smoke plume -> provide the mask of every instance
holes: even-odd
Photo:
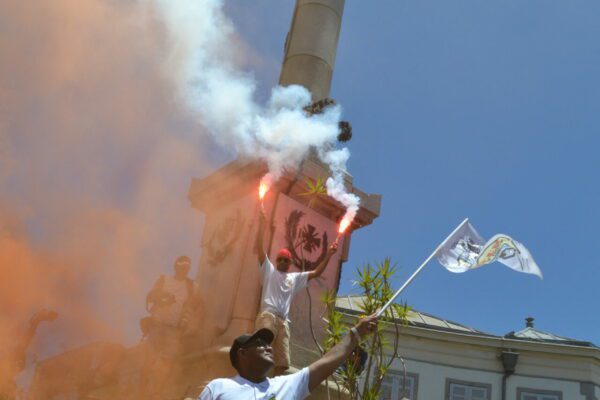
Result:
[[[175,257],[187,253],[197,265],[201,221],[185,199],[191,177],[206,175],[213,167],[209,159],[221,164],[225,155],[215,156],[211,143],[203,141],[205,129],[227,151],[266,160],[272,173],[278,177],[286,168],[295,168],[313,146],[333,170],[327,189],[349,209],[358,205],[358,199],[346,193],[342,182],[348,151],[334,149],[341,109],[333,106],[320,115],[308,116],[301,109],[310,103],[310,94],[302,87],[276,87],[266,105],[254,102],[255,81],[242,70],[247,49],[222,11],[222,1],[142,0],[0,0],[0,243],[0,356],[18,342],[22,331],[13,328],[25,325],[34,311],[47,307],[60,313],[57,321],[41,326],[31,348],[40,359],[94,340],[117,341],[131,345],[139,339],[138,319],[144,315],[144,297],[160,273],[170,273]],[[173,84],[178,89],[179,97],[173,95]]]
[[[138,326],[139,318],[145,314],[144,297],[160,273],[172,273],[173,262],[179,254],[189,254],[197,264],[202,221],[190,206],[186,198],[191,177],[206,175],[213,167],[206,160],[215,159],[208,144],[197,133],[203,129],[173,101],[172,87],[165,79],[161,66],[167,45],[161,25],[135,1],[81,0],[0,0],[0,199],[0,358],[18,343],[23,331],[15,328],[26,325],[32,313],[44,307],[56,310],[60,316],[54,323],[41,325],[30,351],[42,358],[94,340],[118,341],[125,344],[135,344],[141,336]]]
[[[327,183],[328,194],[342,203],[348,209],[346,218],[353,219],[359,204],[359,198],[347,192],[343,182],[349,151],[345,148],[337,151],[334,147],[339,130],[341,111],[339,106],[327,107],[322,114],[309,115],[302,109],[311,103],[310,93],[302,86],[275,87],[265,105],[258,104],[254,99],[256,86],[250,74],[243,72],[236,64],[237,47],[233,25],[224,14],[222,0],[201,0],[192,2],[183,0],[153,0],[153,4],[164,22],[172,44],[172,49],[165,69],[178,89],[184,105],[195,114],[220,145],[241,155],[266,161],[271,175],[276,179],[287,169],[295,169],[312,148],[316,148],[321,159],[329,165],[332,174]]]

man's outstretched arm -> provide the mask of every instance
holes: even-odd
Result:
[[[326,255],[322,262],[312,271],[309,272],[308,276],[308,280],[310,280],[321,276],[327,266],[332,255],[337,251],[338,247],[338,243],[334,241],[330,246],[327,251]]]
[[[358,340],[351,331],[341,341],[319,359],[309,366],[309,391],[313,391],[317,386],[329,376],[347,359],[358,344]],[[361,337],[375,331],[377,324],[377,318],[374,314],[360,320],[354,328]]]
[[[261,265],[265,262],[266,254],[264,248],[264,232],[266,221],[266,217],[264,209],[261,208],[259,214],[259,224],[257,234],[257,240],[256,242],[259,265]]]

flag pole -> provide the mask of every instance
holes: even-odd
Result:
[[[377,312],[376,317],[379,318],[398,296],[412,281],[420,272],[431,260],[436,254],[446,243],[464,224],[468,222],[468,218],[465,218],[444,240],[429,256],[419,267],[408,279],[384,306]]]

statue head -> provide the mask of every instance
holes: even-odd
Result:
[[[176,277],[183,278],[187,277],[188,274],[191,267],[191,261],[189,257],[187,256],[179,256],[176,260],[174,264],[175,274]]]

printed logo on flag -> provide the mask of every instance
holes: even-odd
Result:
[[[521,253],[520,252],[517,246],[514,242],[512,238],[500,235],[496,235],[494,239],[486,244],[476,262],[480,265],[487,264],[498,260],[507,260],[513,258]],[[521,270],[524,271],[525,269],[520,259],[517,257],[516,261],[521,265]]]
[[[462,237],[451,247],[451,252],[455,254],[457,264],[461,267],[469,269],[475,268],[479,266],[477,262],[482,246],[478,244],[470,237],[466,236],[467,237]]]
[[[543,275],[528,249],[519,242],[507,235],[502,234],[498,234],[494,236],[485,244],[477,261],[478,267],[496,261],[497,261],[516,271],[535,275],[542,279]]]
[[[477,260],[485,242],[485,241],[477,232],[471,224],[467,222],[463,225],[443,243],[437,254],[438,259],[440,263],[452,272],[459,273],[465,272],[471,269],[478,267]]]

